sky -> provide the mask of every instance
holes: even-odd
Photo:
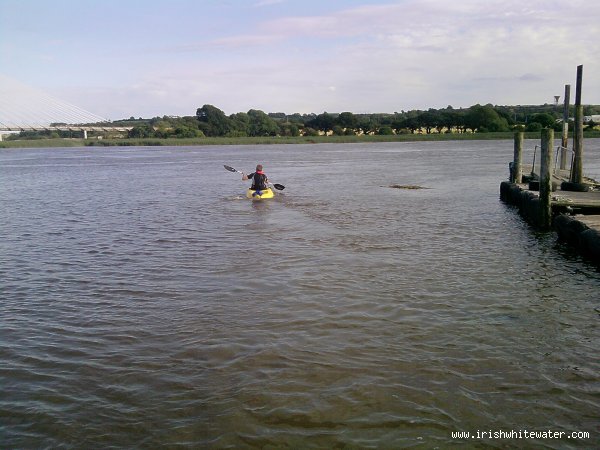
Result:
[[[211,104],[229,114],[256,109],[267,112],[304,113],[340,112],[367,113],[391,113],[416,109],[469,107],[475,104],[520,105],[553,103],[555,94],[563,97],[565,84],[571,84],[571,102],[574,98],[577,65],[583,65],[583,104],[600,104],[600,2],[592,0],[168,0],[0,0],[0,76],[5,88],[14,81],[110,120],[137,117],[149,118],[163,115],[190,116],[205,104]],[[30,95],[18,97],[19,89],[11,87],[17,103]]]

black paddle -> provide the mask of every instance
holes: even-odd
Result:
[[[230,166],[226,165],[224,165],[224,168],[229,171],[232,172],[236,172],[242,174],[244,173],[242,172],[241,172]],[[275,189],[280,190],[284,190],[285,188],[285,186],[280,184],[275,183],[271,183]]]

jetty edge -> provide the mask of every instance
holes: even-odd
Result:
[[[514,139],[515,159],[509,165],[509,180],[500,182],[500,199],[504,202],[517,207],[521,216],[536,229],[543,231],[556,231],[559,240],[565,242],[577,250],[577,252],[600,267],[600,183],[593,179],[583,176],[579,178],[572,176],[575,172],[572,166],[569,170],[560,167],[552,168],[553,159],[558,160],[565,147],[558,145],[556,152],[556,158],[552,158],[553,140],[553,129],[542,129],[539,163],[536,168],[537,145],[534,154],[534,161],[532,165],[523,165],[521,160],[523,137],[522,132],[517,132]]]

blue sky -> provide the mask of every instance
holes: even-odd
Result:
[[[300,0],[161,0],[0,0],[0,74],[111,120],[133,116],[192,115],[204,104],[213,104],[228,114],[255,109],[271,112],[302,113],[341,112],[368,113],[447,107],[466,107],[476,104],[535,104],[552,103],[554,95],[563,95],[565,83],[575,87],[576,66],[584,64],[583,103],[600,104],[600,2],[589,0],[484,0]]]

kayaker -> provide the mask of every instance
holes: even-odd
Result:
[[[252,185],[250,189],[256,191],[257,195],[261,195],[260,192],[268,189],[268,185],[269,181],[267,176],[264,174],[262,164],[257,164],[255,172],[247,175],[242,172],[242,180],[245,181],[249,179],[253,179]]]

